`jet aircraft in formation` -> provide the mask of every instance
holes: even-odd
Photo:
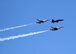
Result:
[[[41,24],[46,22],[50,20],[43,20],[37,19],[37,22],[35,23]]]
[[[56,20],[52,19],[51,18],[51,23],[57,23],[61,21],[64,21],[64,19],[58,19]],[[50,21],[50,20],[43,20],[37,19],[37,22],[36,23],[40,24],[44,23],[48,21]],[[50,30],[55,31],[60,29],[64,27],[62,26],[60,27],[51,27]]]
[[[60,27],[51,27],[50,30],[55,31],[60,29],[64,27],[62,26]]]
[[[65,21],[62,19],[60,19],[56,20],[52,19],[51,23],[55,23],[56,22],[57,23],[61,21]]]
[[[37,19],[37,22],[35,23],[41,24],[46,22],[50,20],[43,20]],[[55,20],[53,19],[52,18],[51,23],[57,23],[61,21],[64,21],[64,19],[59,19]]]

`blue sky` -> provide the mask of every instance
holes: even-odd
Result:
[[[76,54],[76,36],[74,35],[76,35],[75,31],[76,33],[75,27],[76,29],[76,23],[75,25],[76,21],[75,22],[76,18],[76,14],[75,16],[76,12],[76,3],[75,3],[76,1],[70,0],[61,0],[63,1],[59,0],[0,0],[0,29],[11,27],[19,25],[27,24],[32,23],[34,24],[26,27],[25,27],[9,30],[4,32],[0,32],[0,38],[3,38],[8,37],[14,35],[26,34],[32,32],[40,31],[44,30],[48,30],[48,32],[40,34],[34,35],[28,37],[20,38],[12,40],[0,42],[0,54]],[[58,23],[54,24],[51,24],[50,21],[45,23],[46,24],[40,24],[42,25],[35,24],[37,18],[38,19],[50,19],[48,18],[52,19],[50,18],[58,19],[62,18],[66,21],[62,22],[61,22],[57,24]],[[60,30],[54,32],[50,31],[49,29],[50,26],[64,26],[64,28]]]

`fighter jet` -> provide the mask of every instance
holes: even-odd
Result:
[[[41,24],[46,22],[50,20],[43,20],[37,19],[37,22],[35,23]]]
[[[60,27],[51,27],[50,30],[55,31],[60,29],[64,27],[62,26]]]
[[[61,21],[65,21],[62,19],[55,20],[53,18],[51,22],[54,23],[56,22],[57,23]]]

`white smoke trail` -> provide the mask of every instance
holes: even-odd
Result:
[[[14,29],[23,27],[28,26],[33,24],[26,24],[28,25],[23,24],[25,25],[16,26],[7,28],[1,29],[0,28],[0,32],[1,32]]]
[[[33,32],[31,33],[19,35],[7,37],[5,38],[0,38],[0,41],[4,41],[13,39],[20,38],[32,35],[37,35],[35,34],[43,33],[48,31],[50,30],[45,30],[43,31]]]

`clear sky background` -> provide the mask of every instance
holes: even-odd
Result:
[[[0,29],[1,29],[14,26],[26,24],[33,23],[33,25],[25,27],[20,28],[7,31],[3,32],[0,32],[0,38],[3,38],[8,37],[13,35],[26,34],[32,32],[40,31],[45,30],[49,30],[48,32],[40,34],[30,36],[22,38],[20,38],[12,40],[0,42],[0,54],[76,54],[76,1],[74,0],[0,0]],[[50,21],[43,24],[35,24],[37,18],[38,19],[52,19],[52,18],[56,19],[60,19],[61,18],[65,20],[64,22],[60,22],[57,24],[58,23],[52,24]],[[51,26],[64,26],[64,28],[60,30],[56,31],[50,31],[49,28]]]

